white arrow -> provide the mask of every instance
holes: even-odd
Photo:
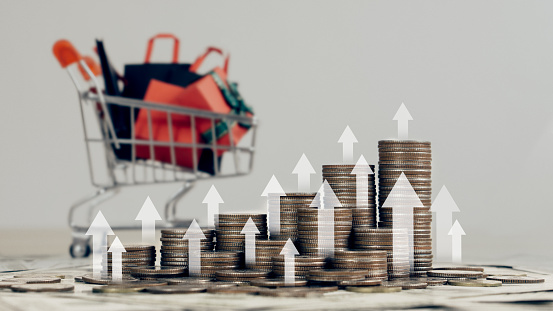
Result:
[[[284,255],[284,259],[285,271],[284,276],[285,280],[285,284],[292,287],[295,283],[295,255],[299,255],[299,253],[290,238],[289,238],[284,246],[281,251],[279,255]]]
[[[351,130],[349,126],[346,126],[345,130],[343,132],[338,141],[338,143],[342,143],[343,153],[343,163],[349,163],[353,162],[353,144],[358,142],[358,141]]]
[[[357,208],[368,208],[369,203],[368,202],[369,198],[368,191],[369,182],[368,184],[368,176],[374,173],[365,159],[363,155],[361,155],[354,168],[350,173],[356,175],[356,198]]]
[[[315,173],[315,171],[305,154],[303,154],[293,170],[292,174],[297,174],[298,178],[298,192],[310,192],[310,175]]]
[[[319,256],[328,257],[334,257],[334,207],[342,207],[341,203],[328,183],[325,179],[310,206],[311,207],[318,208],[318,220],[317,224],[318,234],[318,248]]]
[[[207,204],[208,208],[208,228],[214,228],[216,222],[214,217],[218,217],[219,211],[219,204],[224,202],[223,200],[216,189],[214,185],[212,185],[202,202],[203,203]]]
[[[112,267],[112,281],[116,283],[122,282],[122,253],[127,251],[121,243],[118,237],[115,237],[114,241],[112,242],[111,246],[108,251],[111,253]]]
[[[403,102],[393,118],[393,120],[399,121],[398,122],[398,138],[404,140],[408,139],[408,121],[413,119],[409,112],[405,106]]]
[[[285,192],[276,178],[273,174],[271,178],[261,195],[267,197],[267,210],[269,226],[269,231],[270,235],[278,236],[280,233],[280,197],[286,195]]]
[[[201,250],[200,241],[206,238],[196,220],[197,219],[193,219],[193,220],[183,237],[183,240],[188,240],[188,262],[189,276],[199,276],[201,273]]]
[[[461,236],[466,235],[464,231],[458,221],[456,220],[448,234],[451,236],[452,242],[452,262],[455,263],[461,263],[462,261],[462,249]]]
[[[93,277],[98,278],[107,279],[107,235],[115,235],[102,213],[99,211],[85,235],[92,235],[93,243]]]
[[[460,211],[458,207],[446,187],[443,186],[434,201],[430,210],[436,214],[436,259],[440,262],[447,262],[451,261],[452,247],[452,240],[449,238],[448,233],[452,225],[452,213]]]
[[[251,217],[250,217],[244,226],[240,233],[245,235],[245,259],[246,267],[250,267],[255,265],[256,261],[255,254],[255,235],[260,233],[258,229],[253,221]]]
[[[424,207],[417,194],[411,185],[404,173],[402,172],[382,206],[392,208],[393,229],[401,229],[407,231],[408,247],[408,258],[410,265],[410,270],[414,272],[414,248],[413,225],[413,207]],[[396,256],[400,262],[401,260],[401,253],[400,247],[405,241],[396,240],[400,236],[393,233],[393,245],[394,261],[396,261]]]
[[[149,196],[148,196],[143,204],[143,205],[135,219],[142,221],[142,244],[153,245],[155,244],[155,221],[158,220],[162,220],[162,219],[154,205]]]

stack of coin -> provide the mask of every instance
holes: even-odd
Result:
[[[368,198],[367,206],[358,206],[357,199],[357,175],[352,172],[356,165],[339,164],[334,165],[323,165],[322,172],[323,181],[326,180],[339,200],[343,208],[348,208],[353,210],[353,227],[365,225],[376,227],[376,189],[374,172],[375,166],[371,165],[365,169],[370,169],[372,173],[367,175],[368,181],[364,186],[368,186],[368,188],[362,190]]]
[[[376,250],[383,250],[387,251],[387,261],[388,279],[409,277],[409,268],[410,270],[409,255],[407,233],[405,230],[388,229],[384,228],[359,227],[354,229],[355,249]],[[394,245],[394,234],[396,242]]]
[[[323,269],[325,265],[325,258],[323,257],[301,255],[303,256],[295,256],[294,262],[295,272],[295,278],[305,278],[308,274],[310,270]],[[273,266],[272,271],[274,275],[279,276],[285,276],[285,258],[283,255],[279,255],[272,258]]]
[[[189,252],[188,245],[188,240],[183,238],[188,228],[174,228],[170,229],[161,229],[161,259],[160,266],[172,266],[179,265],[176,263],[182,263],[184,257],[187,257]],[[213,243],[214,229],[202,229],[205,239],[200,239],[200,251],[209,251],[213,250]]]
[[[287,241],[285,240],[257,240],[256,243],[256,250],[255,252],[256,260],[256,264],[247,268],[267,271],[272,271],[272,258],[279,255]]]
[[[155,265],[156,257],[156,251],[155,246],[151,245],[124,245],[126,252],[121,252],[122,262],[122,274],[130,274],[130,268],[135,267],[144,267],[151,266]],[[108,272],[111,272],[112,264],[112,253],[108,253]]]
[[[425,276],[426,272],[432,269],[432,244],[431,233],[432,213],[430,212],[432,183],[431,182],[431,143],[408,140],[381,140],[379,144],[379,170],[378,174],[379,182],[379,227],[388,228],[394,227],[392,212],[393,207],[382,207],[400,175],[404,173],[424,206],[414,207],[413,212],[413,228],[412,245],[414,249],[414,265],[411,272],[412,276]],[[410,212],[405,215],[398,216],[409,216]]]
[[[326,241],[334,245],[334,250],[348,247],[348,241],[352,227],[352,213],[351,209],[343,208],[333,210],[334,220],[319,219],[319,214],[320,210],[317,208],[301,208],[298,212],[298,234],[299,250],[302,255],[322,255],[327,253],[326,245],[319,245],[319,225],[326,225],[330,227],[334,227],[333,237],[332,241]],[[326,214],[330,210],[321,210]]]
[[[387,273],[387,251],[383,250],[336,250],[332,263],[334,268],[341,269],[351,269],[364,270],[368,271],[367,277],[373,279],[381,279],[383,280],[388,278]]]
[[[201,268],[199,277],[206,278],[214,278],[217,271],[233,269],[238,269],[241,265],[243,258],[239,252],[221,251],[202,251],[200,254],[200,260]],[[182,267],[188,270],[188,253],[183,253],[181,257],[172,257],[170,261],[162,262],[165,267]]]
[[[251,214],[233,213],[231,214],[218,214],[218,222],[216,225],[216,250],[233,251],[244,252],[245,244],[245,234],[240,234],[249,218],[251,218],[260,233],[256,235],[256,239],[266,240],[268,238],[267,231],[267,214]]]
[[[366,279],[366,275],[369,274],[367,270],[341,269],[320,269],[316,270],[311,270],[307,276],[307,280],[311,282],[322,282],[326,283],[328,282],[335,283],[343,281],[358,281]]]
[[[305,208],[310,206],[316,196],[316,193],[287,193],[286,196],[269,196],[269,205],[277,204],[273,201],[280,199],[280,212],[279,216],[280,222],[280,234],[275,234],[270,231],[270,238],[273,240],[287,240],[289,237],[292,241],[296,241],[298,237],[297,226],[298,221],[297,216],[297,212],[299,208]]]
[[[219,281],[230,282],[235,283],[241,285],[249,285],[250,281],[258,279],[264,279],[268,277],[270,273],[269,271],[264,271],[252,269],[246,269],[242,270],[238,269],[232,270],[223,270],[215,272],[216,279]]]

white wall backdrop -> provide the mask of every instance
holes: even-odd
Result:
[[[124,64],[142,62],[147,38],[159,32],[172,32],[181,38],[181,60],[191,61],[209,45],[219,46],[231,52],[230,77],[239,82],[244,97],[255,108],[260,121],[258,148],[254,173],[245,177],[214,182],[225,201],[221,208],[223,212],[252,210],[265,211],[260,193],[273,173],[287,191],[296,190],[296,176],[290,174],[301,154],[305,152],[318,172],[311,180],[314,191],[320,181],[320,165],[341,161],[341,146],[336,142],[345,126],[349,124],[360,142],[355,147],[355,159],[362,153],[370,163],[377,163],[377,140],[396,136],[396,122],[391,120],[401,102],[405,102],[414,119],[410,124],[410,136],[432,141],[434,196],[445,183],[462,211],[454,215],[466,230],[465,253],[468,257],[521,256],[540,252],[543,246],[551,247],[553,207],[550,200],[553,171],[553,2],[539,1],[186,1],[3,1],[0,5],[0,113],[2,160],[0,164],[1,228],[65,227],[68,205],[93,190],[89,183],[77,97],[68,76],[62,71],[51,53],[52,44],[61,37],[71,40],[78,49],[91,55],[95,37],[103,38],[114,66],[121,70]],[[128,189],[101,208],[110,222],[131,224],[147,194],[160,209],[168,196],[179,187],[174,185]],[[178,215],[206,222],[206,206],[200,203],[212,182],[201,182],[183,199]],[[169,60],[170,44],[162,41],[154,52],[155,61]]]

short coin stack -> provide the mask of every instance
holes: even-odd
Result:
[[[243,258],[239,252],[221,251],[206,251],[200,253],[200,260],[201,266],[200,275],[196,275],[199,277],[206,278],[214,278],[217,271],[220,271],[240,268]],[[183,264],[188,268],[188,255],[187,253],[183,260]]]
[[[255,252],[256,260],[256,264],[247,268],[267,271],[272,271],[272,258],[279,255],[287,241],[288,240],[256,240],[256,248]]]
[[[216,279],[219,281],[230,282],[235,283],[241,285],[249,285],[249,281],[260,279],[265,279],[269,276],[270,272],[252,269],[246,269],[242,270],[236,269],[234,270],[223,270],[215,272]]]
[[[310,206],[316,195],[316,193],[287,193],[286,196],[278,197],[269,196],[269,204],[275,204],[274,200],[280,199],[280,212],[279,216],[280,220],[280,234],[274,234],[270,231],[270,238],[273,240],[286,240],[289,238],[295,242],[298,238],[298,233],[297,229],[298,219],[297,213],[299,208],[305,208]]]
[[[324,225],[331,226],[333,222],[334,231],[333,232],[334,237],[332,242],[335,250],[348,247],[348,241],[352,227],[352,214],[351,209],[342,208],[333,210],[334,220],[330,219],[330,223],[327,223],[327,221],[319,220],[319,214],[320,210],[317,208],[301,208],[298,212],[298,228],[300,252],[303,255],[322,255],[326,250],[323,245],[319,245],[319,241],[318,237],[319,231],[319,225]]]
[[[339,269],[349,269],[364,270],[368,271],[367,277],[373,279],[380,279],[385,280],[388,278],[387,273],[387,251],[383,250],[337,250],[333,260],[333,267]]]
[[[378,143],[379,151],[379,170],[378,174],[379,180],[379,227],[392,228],[394,223],[392,215],[393,207],[382,207],[400,175],[404,173],[424,206],[414,207],[413,212],[413,226],[414,270],[410,272],[414,276],[425,276],[426,272],[432,269],[432,244],[431,233],[432,213],[430,212],[432,183],[431,182],[431,143],[408,140],[383,140]]]
[[[244,226],[250,217],[256,226],[260,233],[261,234],[256,234],[256,239],[267,239],[267,214],[251,214],[233,213],[231,214],[218,214],[218,222],[216,225],[216,250],[244,252],[245,244],[245,235],[240,233],[244,227]]]
[[[187,259],[189,251],[188,246],[188,240],[183,238],[188,228],[174,228],[170,229],[161,229],[161,257],[160,266],[178,266],[187,267]],[[200,251],[209,251],[213,250],[213,241],[214,229],[201,229],[206,238],[200,240]]]
[[[365,225],[376,227],[376,189],[374,172],[375,166],[371,164],[369,167],[372,173],[367,176],[367,184],[368,188],[363,190],[368,197],[368,206],[358,206],[357,201],[357,175],[352,173],[356,165],[338,164],[335,165],[323,165],[322,171],[323,181],[326,180],[339,200],[343,208],[352,209],[353,221],[353,227]]]
[[[124,245],[126,251],[121,253],[122,261],[122,274],[130,274],[130,269],[133,267],[146,267],[155,265],[156,257],[156,251],[155,246],[151,245]],[[108,252],[108,272],[111,272],[112,264],[112,254]]]
[[[409,277],[409,272],[410,266],[408,258],[408,245],[407,234],[404,230],[400,230],[381,228],[359,227],[354,229],[354,241],[356,249],[375,250],[383,250],[387,251],[387,263],[388,277],[389,279]],[[396,241],[403,241],[403,243],[396,243],[394,246],[394,233],[396,236]]]
[[[295,274],[296,278],[305,278],[308,274],[310,270],[322,269],[325,265],[325,258],[323,257],[301,255],[303,256],[295,256]],[[273,257],[272,263],[273,261],[273,266],[272,270],[274,275],[279,276],[285,276],[285,256],[281,255]]]

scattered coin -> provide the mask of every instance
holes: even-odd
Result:
[[[198,293],[205,292],[208,288],[204,286],[186,285],[171,285],[169,286],[163,286],[147,288],[146,291],[150,293],[157,294],[185,294]]]
[[[91,284],[104,285],[117,284],[117,282],[113,282],[111,277],[105,278],[106,279],[100,278],[94,278],[93,275],[87,274],[88,275],[83,275],[81,278],[83,282]],[[122,283],[138,282],[139,280],[133,277],[125,275],[123,275],[122,279]]]
[[[479,278],[483,276],[483,273],[479,271],[447,270],[432,270],[427,272],[427,275],[433,277],[437,277],[449,279],[454,278],[472,278],[474,279]]]
[[[489,280],[499,281],[503,283],[516,284],[541,283],[545,282],[545,279],[541,278],[532,277],[526,276],[492,276],[487,278]]]
[[[363,287],[353,286],[349,286],[345,288],[345,290],[353,292],[362,293],[385,293],[400,292],[403,288],[399,286],[385,286]]]
[[[450,285],[455,286],[476,287],[497,287],[502,285],[502,281],[497,281],[481,279],[476,279],[478,280],[449,280],[446,282]]]
[[[305,286],[307,285],[307,281],[303,279],[296,279],[290,284],[286,283],[284,278],[277,278],[275,279],[259,279],[253,280],[249,283],[253,286],[266,287],[272,288],[285,287],[292,287]]]
[[[258,294],[263,288],[256,286],[233,286],[231,287],[215,287],[207,288],[207,292],[209,293],[224,294]]]
[[[319,297],[324,293],[317,291],[313,291],[308,288],[297,288],[284,287],[272,289],[264,288],[257,293],[262,296],[277,297]]]
[[[14,278],[16,277],[12,278],[2,279],[1,282],[17,283],[24,284],[43,284],[58,283],[62,282],[60,278],[49,277],[39,278]]]
[[[74,286],[70,284],[14,284],[10,287],[13,292],[71,292],[74,290]]]

